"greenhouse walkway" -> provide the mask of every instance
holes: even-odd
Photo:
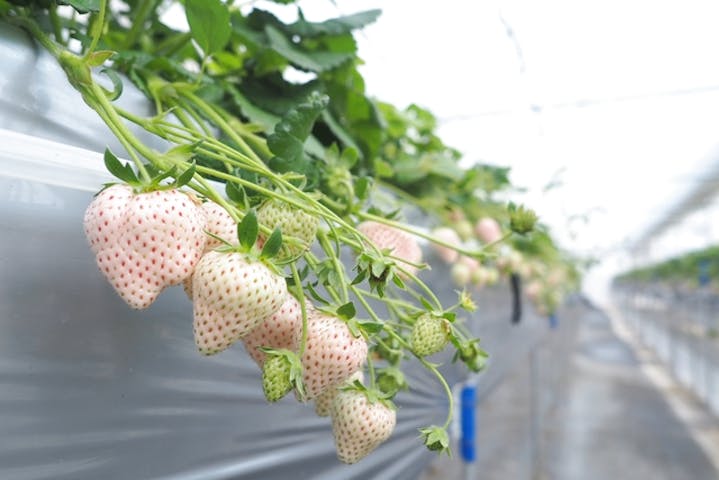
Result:
[[[577,339],[573,353],[570,378],[564,405],[557,412],[557,418],[552,421],[555,427],[553,447],[548,462],[549,478],[597,480],[601,479],[710,480],[719,478],[719,474],[708,456],[692,436],[688,426],[677,417],[664,393],[655,386],[641,366],[647,360],[638,357],[637,351],[617,336],[607,315],[598,310],[589,309],[581,316]],[[678,390],[673,395],[682,395]]]
[[[549,333],[534,355],[539,371],[538,391],[532,393],[531,369],[521,361],[499,388],[478,405],[478,460],[469,470],[456,458],[439,460],[429,469],[423,480],[438,478],[498,480],[503,479],[602,480],[609,478],[616,480],[717,480],[719,475],[714,462],[719,461],[715,454],[710,457],[696,440],[691,430],[698,430],[716,436],[719,431],[719,420],[712,416],[687,393],[670,382],[670,387],[660,388],[646,373],[651,357],[645,350],[620,338],[608,315],[585,302],[577,302],[561,313],[562,323],[559,329]],[[689,424],[674,412],[678,400],[693,416]],[[541,414],[534,421],[536,435],[532,435],[532,401]]]

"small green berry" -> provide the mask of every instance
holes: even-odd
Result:
[[[275,402],[283,398],[292,388],[291,377],[291,364],[286,356],[282,355],[272,355],[268,355],[263,367],[263,375],[262,377],[263,389],[266,399],[270,402]]]
[[[412,331],[410,341],[412,349],[417,355],[426,356],[436,353],[444,349],[449,339],[449,325],[446,319],[428,314],[422,314],[416,321]]]

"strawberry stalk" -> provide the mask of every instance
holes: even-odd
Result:
[[[108,0],[101,0],[99,13],[91,20],[88,28],[91,38],[91,42],[84,55],[83,60],[87,61],[92,55],[96,48],[104,29]]]
[[[304,353],[307,344],[308,328],[307,308],[301,281],[301,277],[297,269],[296,263],[292,262],[290,266],[296,287],[297,295],[301,310],[302,318],[302,330],[300,342],[298,349],[298,356],[301,358]]]

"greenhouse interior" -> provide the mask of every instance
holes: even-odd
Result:
[[[0,480],[232,480],[236,479],[385,480],[712,480],[719,476],[719,226],[719,43],[717,2],[530,1],[226,0],[0,0],[0,429]]]

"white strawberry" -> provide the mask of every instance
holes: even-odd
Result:
[[[362,337],[354,337],[346,323],[334,316],[318,311],[310,311],[308,315],[307,341],[304,353],[301,357],[303,368],[303,380],[306,390],[306,400],[315,398],[328,388],[338,385],[360,369],[366,357],[368,349],[367,344]]]
[[[338,393],[332,404],[332,422],[335,444],[339,460],[348,464],[356,463],[367,455],[383,442],[390,437],[396,424],[396,411],[386,402],[379,399],[370,392],[355,390],[343,390]]]
[[[453,245],[458,247],[461,246],[461,239],[454,229],[447,227],[439,227],[432,232],[432,235],[436,238],[448,244]],[[448,263],[452,263],[456,261],[460,254],[455,249],[435,243],[432,243],[433,246],[438,256],[444,261]]]
[[[326,417],[330,415],[331,413],[333,401],[343,386],[349,386],[355,381],[364,382],[364,375],[361,370],[356,372],[338,386],[332,387],[327,389],[315,398],[315,411],[318,416]]]
[[[136,194],[128,185],[114,185],[99,193],[87,208],[84,219],[84,229],[99,268],[121,297],[133,308],[141,309],[149,306],[166,287],[178,284],[191,275],[201,256],[205,243],[204,229],[206,221],[205,214],[191,197],[182,192],[172,189]]]
[[[357,230],[363,234],[380,249],[390,249],[391,255],[399,259],[398,265],[409,273],[414,274],[417,272],[418,268],[411,264],[418,264],[422,262],[422,250],[414,237],[407,233],[398,229],[378,222],[370,221],[365,221],[357,226]],[[400,276],[405,276],[400,273]]]
[[[212,201],[207,201],[200,206],[206,214],[207,218],[207,222],[205,230],[210,233],[232,245],[238,245],[237,230],[237,224],[224,207]],[[205,248],[205,252],[215,249],[224,243],[208,234]]]
[[[300,303],[293,295],[287,295],[286,300],[277,311],[265,319],[255,328],[242,339],[244,345],[248,353],[259,366],[263,366],[266,355],[259,347],[266,347],[276,349],[285,349],[296,352],[299,345],[302,333],[302,315]]]
[[[475,233],[480,240],[486,244],[497,242],[502,238],[501,228],[496,220],[490,217],[484,217],[479,219],[475,225]]]
[[[234,251],[211,251],[204,255],[198,265],[193,276],[194,334],[196,344],[202,354],[209,355],[222,351],[257,327],[265,318],[275,313],[286,300],[287,290],[285,279],[274,273],[262,263],[251,258],[247,254]]]
[[[469,284],[472,275],[472,271],[468,265],[464,263],[456,262],[451,267],[450,275],[454,284],[459,287],[464,287]]]
[[[201,207],[205,213],[207,221],[206,222],[205,231],[210,233],[232,245],[238,245],[237,230],[237,225],[226,209],[214,202],[209,201],[202,204]],[[210,235],[206,235],[206,241],[204,251],[205,253],[223,245],[222,241]],[[192,278],[189,277],[183,281],[183,289],[190,299],[192,299]]]

